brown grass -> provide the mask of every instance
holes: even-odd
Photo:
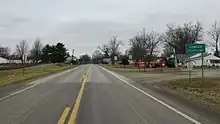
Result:
[[[183,93],[190,99],[198,102],[202,104],[215,110],[220,111],[220,78],[205,78],[203,83],[201,78],[194,78],[193,80],[192,78],[192,83],[189,82],[189,79],[183,79],[175,80],[171,81],[166,84],[162,84],[165,86],[173,90]]]
[[[49,65],[41,66],[36,66],[27,68],[19,69],[10,70],[0,71],[0,86],[22,81],[35,78],[51,73],[73,67],[68,64],[59,64],[61,65],[55,64],[47,64]]]

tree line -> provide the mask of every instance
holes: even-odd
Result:
[[[186,44],[191,43],[198,43],[204,40],[203,38],[206,33],[207,32],[208,36],[210,36],[211,40],[204,43],[207,45],[214,48],[214,54],[219,57],[220,57],[219,49],[220,27],[220,22],[215,21],[212,26],[210,30],[208,31],[204,31],[204,29],[202,25],[198,20],[196,23],[191,22],[185,23],[181,25],[167,25],[167,28],[165,33],[159,33],[155,31],[151,31],[147,32],[144,28],[143,30],[139,32],[134,36],[130,38],[128,42],[130,47],[125,54],[126,55],[122,55],[119,51],[120,46],[123,45],[122,41],[117,38],[119,37],[115,36],[114,36],[110,39],[108,43],[98,46],[96,51],[94,51],[92,57],[94,62],[100,62],[105,58],[111,58],[113,64],[115,63],[114,60],[114,56],[118,56],[119,58],[121,55],[121,59],[125,56],[132,55],[132,59],[138,61],[138,60],[142,60],[148,63],[157,57],[158,57],[158,52],[161,51],[159,46],[163,46],[164,49],[161,56],[164,57],[169,57],[176,52],[176,54],[186,54]]]
[[[16,50],[15,52],[11,54],[11,52],[10,48],[6,47],[0,47],[0,57],[2,57],[11,60],[19,59],[23,64],[24,62],[24,58],[22,57],[27,56],[28,61],[29,60],[32,60],[33,63],[40,63],[38,62],[45,63],[60,63],[65,61],[67,57],[70,57],[69,52],[68,54],[67,49],[63,43],[59,42],[57,44],[53,45],[48,44],[44,45],[42,43],[40,39],[38,37],[34,42],[31,48],[29,46],[27,42],[27,41],[24,40],[20,41],[20,43],[16,45]]]
[[[210,36],[211,40],[205,43],[210,47],[214,48],[214,54],[220,58],[219,46],[220,30],[220,22],[215,21],[209,31],[205,31],[201,23],[198,21],[195,23],[191,22],[185,23],[181,25],[167,25],[167,30],[163,33],[159,33],[155,31],[147,31],[144,29],[140,31],[134,36],[129,39],[128,43],[130,47],[127,49],[125,54],[120,53],[120,47],[125,44],[120,40],[118,36],[113,36],[107,43],[97,46],[97,50],[93,51],[92,57],[86,54],[81,56],[78,60],[79,63],[91,63],[89,62],[98,63],[103,63],[105,59],[110,59],[114,65],[115,61],[115,56],[117,56],[117,60],[124,60],[128,59],[128,55],[132,55],[132,60],[136,61],[141,60],[149,63],[153,60],[158,57],[158,54],[161,50],[162,45],[164,49],[161,56],[164,57],[168,57],[175,53],[178,54],[186,54],[186,44],[191,43],[198,43],[204,40],[204,35],[206,34]],[[60,42],[56,44],[52,45],[48,44],[44,45],[42,44],[40,39],[38,37],[34,42],[30,49],[27,42],[23,40],[18,44],[16,46],[16,52],[12,54],[9,47],[4,47],[0,46],[0,57],[8,59],[19,59],[23,62],[22,56],[27,55],[29,60],[33,60],[34,63],[38,63],[40,61],[46,63],[50,62],[55,63],[65,62],[66,58],[70,56],[64,44]]]

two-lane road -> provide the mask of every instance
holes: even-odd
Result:
[[[160,101],[151,98],[142,92],[128,85],[97,65],[84,65],[59,75],[52,76],[46,79],[41,79],[32,83],[41,83],[33,87],[7,99],[0,101],[0,124],[57,124],[64,110],[67,105],[73,106],[73,105],[81,86],[81,78],[84,73],[88,71],[88,76],[79,108],[76,121],[77,124],[186,124],[201,123]]]
[[[131,87],[127,85],[115,77],[105,71],[101,68],[97,66],[92,66],[90,70],[86,88],[85,87],[84,95],[77,120],[77,124],[194,124],[192,122],[173,111],[169,109],[163,105],[153,100],[142,93]]]

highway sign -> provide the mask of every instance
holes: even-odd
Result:
[[[188,53],[205,53],[205,44],[187,44],[186,51]]]
[[[201,53],[202,55],[202,60],[201,58],[202,64],[202,81],[204,84],[204,71],[203,64],[204,60],[203,53],[205,53],[205,44],[187,44],[186,51],[188,54],[193,53]],[[191,76],[190,67],[189,69],[189,74],[190,82],[191,84]]]

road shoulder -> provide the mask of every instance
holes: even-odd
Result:
[[[128,78],[130,77],[125,77],[121,75],[116,72],[117,74],[118,75],[128,82],[136,87],[137,87],[146,92],[170,105],[175,108],[200,121],[206,124],[218,124],[220,121],[220,115],[217,113],[212,111],[185,98],[174,92],[172,92],[166,89],[152,84],[154,83],[144,83],[140,81],[135,81],[131,79]]]

